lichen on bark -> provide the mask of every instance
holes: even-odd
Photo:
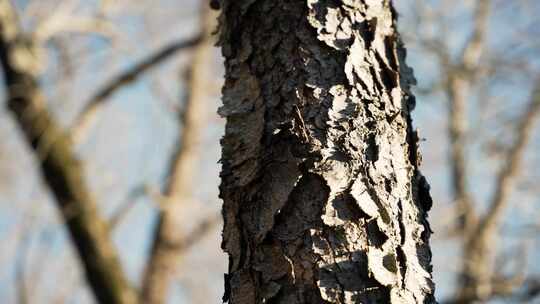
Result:
[[[223,90],[223,105],[218,112],[227,119],[225,135],[222,140],[223,151],[220,195],[223,200],[224,231],[222,247],[230,255],[224,300],[235,303],[433,303],[434,286],[431,277],[430,229],[426,219],[431,203],[429,186],[419,171],[418,137],[409,116],[415,103],[409,89],[414,82],[412,71],[404,62],[405,52],[396,30],[396,14],[389,2],[381,0],[233,1],[222,0],[220,23],[220,44],[225,58],[226,80]]]

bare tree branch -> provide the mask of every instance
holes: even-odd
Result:
[[[491,103],[488,111],[485,103],[489,100],[478,89],[478,84],[493,87],[502,82],[509,83],[529,74],[530,70],[536,68],[530,64],[531,41],[535,41],[526,35],[527,40],[519,40],[515,37],[508,42],[506,47],[487,48],[487,39],[491,12],[507,2],[484,0],[466,1],[474,5],[470,35],[456,56],[451,56],[453,45],[448,43],[448,34],[443,31],[449,24],[446,10],[453,8],[458,3],[450,0],[430,4],[417,0],[416,5],[416,35],[411,38],[423,49],[437,58],[445,91],[448,98],[449,116],[448,130],[450,142],[451,190],[457,209],[457,213],[463,215],[459,218],[458,227],[451,234],[458,232],[463,238],[463,264],[460,274],[457,296],[450,303],[471,303],[507,295],[521,283],[523,276],[519,275],[513,278],[503,278],[496,270],[502,266],[495,259],[497,251],[494,247],[498,233],[497,225],[508,202],[508,197],[518,173],[527,135],[533,127],[526,127],[526,120],[531,121],[537,110],[530,104],[526,111],[528,118],[523,115],[518,127],[511,128],[499,117],[487,121],[496,121],[498,128],[513,129],[514,142],[500,154],[506,162],[496,178],[495,189],[488,204],[488,213],[482,218],[477,212],[468,184],[470,176],[467,152],[470,138],[479,139],[478,133],[470,132],[472,121],[472,129],[484,126],[478,118],[468,119],[468,105],[478,99],[476,106],[484,116],[494,108]],[[434,5],[438,5],[437,12],[430,9]],[[517,26],[513,31],[524,33]],[[504,103],[511,107],[511,103]]]
[[[140,197],[145,194],[145,186],[138,186],[133,189],[128,195],[126,199],[117,209],[109,221],[109,228],[113,232],[120,222],[121,223],[128,213],[132,210],[135,205],[136,200]]]
[[[472,35],[465,45],[459,62],[456,67],[456,73],[449,75],[450,123],[450,133],[454,187],[457,198],[464,197],[460,202],[464,218],[464,252],[462,273],[455,303],[471,303],[478,300],[486,300],[497,295],[509,294],[516,285],[517,280],[500,278],[493,267],[495,254],[492,247],[496,233],[497,224],[507,202],[512,183],[516,176],[534,119],[540,107],[538,87],[534,92],[530,103],[516,131],[517,138],[507,154],[507,161],[498,175],[494,194],[488,212],[484,217],[477,219],[471,200],[466,200],[468,193],[465,189],[467,176],[465,155],[463,150],[465,146],[465,108],[467,95],[474,81],[484,71],[480,68],[480,58],[485,48],[485,38],[488,25],[490,6],[490,0],[478,0],[474,18],[474,27]]]
[[[184,252],[188,250],[197,243],[222,221],[221,213],[217,215],[209,216],[209,217],[201,221],[182,242],[181,247],[181,251]]]
[[[474,225],[476,218],[473,199],[469,192],[467,184],[468,173],[467,170],[467,160],[465,151],[467,134],[466,124],[467,122],[467,109],[466,104],[469,85],[468,81],[457,75],[454,72],[449,75],[446,91],[448,96],[449,118],[448,132],[450,141],[450,150],[451,182],[453,198],[456,204],[457,212],[459,215],[459,230],[470,230]]]
[[[202,37],[198,36],[187,40],[176,41],[160,49],[138,63],[128,70],[116,76],[103,87],[94,94],[86,104],[84,108],[77,118],[72,128],[72,136],[75,144],[80,143],[84,138],[87,132],[91,127],[99,110],[104,104],[106,100],[118,90],[136,81],[138,77],[170,58],[178,52],[195,46],[200,43]]]
[[[87,279],[98,301],[102,303],[135,304],[136,296],[125,277],[120,264],[106,224],[98,213],[96,203],[86,185],[84,177],[83,167],[75,155],[69,135],[62,129],[47,110],[43,94],[38,85],[35,67],[32,40],[21,33],[15,11],[8,0],[0,0],[0,60],[3,70],[8,108],[12,113],[28,143],[35,153],[44,139],[53,139],[48,152],[39,163],[44,180],[53,194],[85,269]]]
[[[188,78],[187,95],[185,101],[185,109],[181,118],[182,126],[182,135],[172,162],[170,168],[168,184],[164,194],[165,200],[164,205],[160,210],[157,227],[153,239],[152,249],[143,281],[142,297],[143,303],[154,304],[160,304],[166,301],[167,292],[173,277],[176,272],[180,257],[185,248],[185,243],[192,243],[187,234],[179,229],[182,227],[181,206],[184,200],[190,197],[193,185],[193,177],[195,173],[195,168],[200,152],[200,139],[204,122],[205,100],[207,93],[205,86],[209,78],[208,69],[211,63],[210,57],[213,45],[211,33],[215,27],[216,15],[203,4],[201,19],[204,36],[203,40],[196,48],[190,69],[187,74]]]
[[[505,159],[507,160],[498,175],[494,193],[489,209],[478,228],[477,232],[480,236],[493,229],[499,220],[506,205],[514,182],[519,172],[524,152],[534,126],[535,121],[540,111],[540,78],[538,78],[529,103],[522,117],[519,122],[516,132],[517,138],[509,150]]]
[[[29,226],[24,227],[21,233],[18,249],[15,275],[16,279],[18,300],[18,304],[29,304],[29,291],[27,285],[27,275],[26,264],[28,256],[30,245],[30,233],[28,227],[30,226],[29,223],[23,223]]]
[[[533,277],[525,279],[521,276],[515,276],[517,277],[492,282],[493,285],[491,294],[482,300],[487,301],[499,298],[503,298],[507,300],[511,300],[512,302],[505,301],[511,303],[530,303],[540,295],[540,279]],[[455,304],[478,303],[478,298],[471,294],[467,297],[445,299],[447,300],[440,302],[444,304]],[[516,288],[520,286],[521,286],[517,291]]]
[[[516,132],[516,139],[509,150],[504,164],[497,177],[494,193],[487,212],[467,237],[464,246],[464,264],[462,272],[462,281],[457,298],[463,303],[471,303],[477,299],[485,300],[498,292],[493,277],[496,271],[493,267],[493,259],[494,253],[492,245],[496,236],[497,227],[504,210],[509,201],[508,199],[514,182],[519,172],[524,152],[536,119],[540,111],[540,78],[538,78],[529,103],[518,125]]]
[[[475,73],[476,70],[479,63],[480,57],[485,48],[485,38],[487,30],[491,4],[491,0],[476,0],[476,8],[474,18],[474,29],[472,35],[464,47],[461,58],[461,63],[464,69],[471,73]]]
[[[447,93],[449,101],[449,132],[451,156],[451,174],[452,186],[458,212],[461,216],[458,228],[463,231],[472,231],[477,221],[475,212],[473,199],[469,192],[467,185],[468,174],[467,169],[467,160],[465,151],[467,135],[467,103],[471,86],[471,82],[474,78],[478,67],[481,55],[485,47],[485,39],[489,14],[490,0],[477,0],[474,18],[474,27],[472,35],[465,45],[460,60],[457,64],[450,65],[445,71],[447,79]]]

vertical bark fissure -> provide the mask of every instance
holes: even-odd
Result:
[[[45,182],[54,196],[57,206],[63,217],[72,240],[81,259],[90,286],[97,300],[101,303],[135,303],[136,299],[135,294],[125,277],[115,249],[110,237],[107,225],[99,215],[96,203],[86,184],[83,167],[75,154],[70,137],[58,124],[47,110],[43,95],[39,87],[35,70],[36,62],[31,38],[20,32],[15,13],[8,0],[0,0],[0,61],[2,65],[6,87],[7,104],[29,145],[38,158],[40,169]],[[41,150],[45,143],[46,151]]]
[[[230,1],[221,1],[220,42],[225,59],[226,77],[220,114],[227,118],[225,134],[222,140],[222,166],[220,196],[223,200],[224,231],[222,247],[229,255],[229,270],[226,276],[224,300],[235,304],[252,303],[434,303],[427,212],[431,205],[429,186],[419,171],[418,137],[412,126],[410,112],[414,107],[414,98],[408,89],[415,79],[404,61],[405,53],[396,30],[396,15],[389,1],[332,1],[328,0]]]

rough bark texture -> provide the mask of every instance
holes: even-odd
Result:
[[[21,33],[11,4],[6,0],[0,0],[0,57],[6,89],[7,105],[19,126],[23,135],[40,162],[41,173],[45,182],[53,194],[84,267],[87,279],[99,303],[124,304],[136,303],[136,296],[124,275],[113,244],[110,238],[107,225],[98,214],[96,203],[85,182],[83,167],[74,153],[70,137],[59,125],[47,110],[43,95],[38,85],[36,74],[36,58],[32,51],[32,39]]]
[[[220,42],[226,61],[226,80],[223,91],[223,105],[218,112],[227,119],[223,145],[220,195],[223,200],[224,229],[222,246],[229,256],[229,271],[226,275],[224,300],[235,304],[268,303],[434,303],[434,287],[431,277],[429,238],[431,232],[426,218],[431,202],[428,184],[418,170],[420,159],[417,145],[418,137],[412,126],[410,115],[415,102],[408,88],[414,81],[411,69],[404,63],[405,53],[396,30],[396,14],[389,2],[381,0],[362,1],[296,0],[284,1],[222,0],[220,23]]]

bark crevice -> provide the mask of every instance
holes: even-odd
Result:
[[[426,218],[431,201],[427,184],[418,170],[419,160],[417,137],[409,117],[415,103],[408,87],[414,83],[411,69],[404,64],[405,54],[396,30],[395,14],[388,1],[294,1],[222,1],[221,44],[226,61],[226,81],[220,114],[227,118],[223,147],[221,195],[224,215],[223,248],[231,258],[225,300],[236,303],[434,303],[429,244],[429,229]]]

